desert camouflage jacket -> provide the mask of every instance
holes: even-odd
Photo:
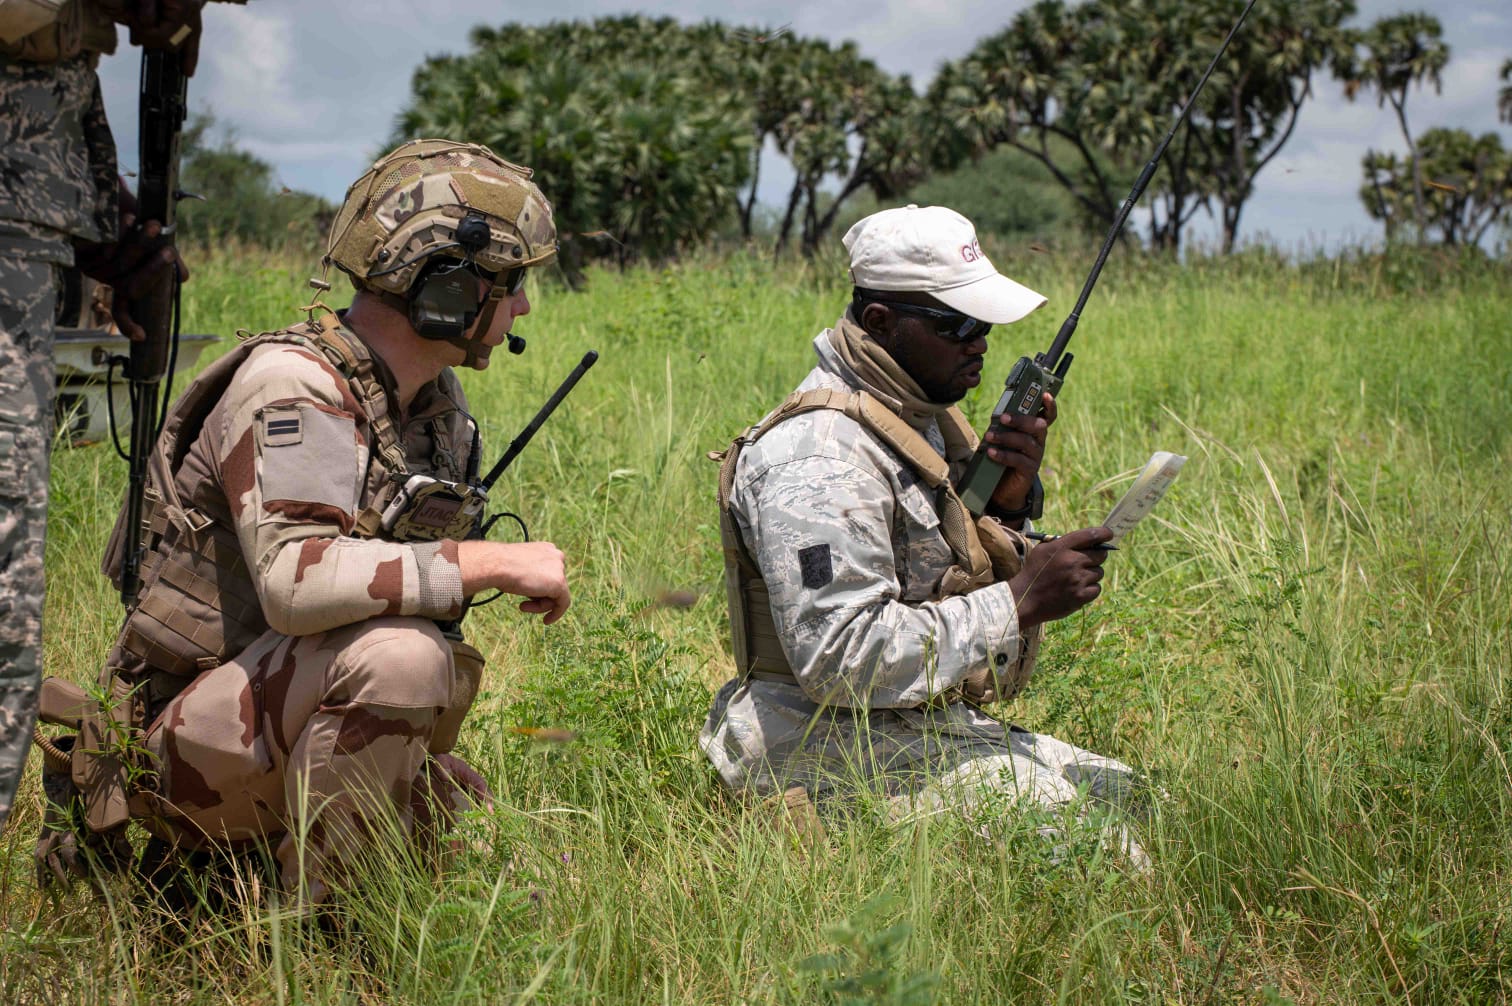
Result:
[[[356,517],[390,487],[388,469],[373,460],[374,432],[352,385],[323,353],[306,346],[273,342],[254,347],[211,412],[174,478],[181,498],[221,526],[233,528],[269,628],[291,635],[307,635],[385,614],[450,620],[460,615],[463,598],[456,542],[404,543],[352,536]],[[389,413],[400,434],[409,471],[459,481],[465,477],[475,441],[459,383],[450,371],[421,390],[406,414]],[[379,407],[392,410],[392,383],[379,360],[376,370],[389,392]],[[359,355],[370,355],[359,339],[344,328],[337,331]],[[438,441],[464,445],[460,451],[437,451]]]
[[[1014,602],[1006,582],[994,584],[966,595],[936,600],[941,577],[955,560],[941,533],[933,495],[898,457],[859,424],[834,410],[819,410],[790,418],[743,451],[737,466],[730,507],[737,526],[770,591],[772,613],[786,656],[805,695],[827,705],[904,708],[921,706],[981,669],[1018,663],[1021,648]],[[820,362],[797,390],[825,388],[887,396],[865,385],[830,348],[827,332],[814,341]],[[931,418],[920,432],[943,455],[945,446],[936,422]]]

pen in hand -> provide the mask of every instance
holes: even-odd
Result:
[[[1023,533],[1026,538],[1038,542],[1048,542],[1056,540],[1063,536],[1056,534],[1047,534],[1036,531],[1028,531]],[[1106,544],[1101,544],[1093,546],[1093,550],[1110,551],[1114,551],[1118,550],[1118,546]]]

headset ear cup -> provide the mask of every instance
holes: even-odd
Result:
[[[452,263],[442,262],[425,270],[412,292],[409,304],[410,321],[418,334],[427,339],[452,340],[462,338],[477,318],[481,305],[476,273],[461,262]]]

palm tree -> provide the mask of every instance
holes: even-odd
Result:
[[[970,54],[943,67],[926,97],[938,123],[935,161],[944,168],[1003,144],[1032,156],[1074,197],[1090,221],[1105,227],[1113,222],[1127,186],[1173,120],[1233,22],[1235,4],[1221,0],[1091,0],[1069,7],[1064,0],[1040,0],[1014,17],[1002,32],[982,40]],[[1290,139],[1315,72],[1325,65],[1338,44],[1339,25],[1354,12],[1354,0],[1270,0],[1252,13],[1169,148],[1150,194],[1149,243],[1169,253],[1177,252],[1184,227],[1199,210],[1216,205],[1222,220],[1225,252],[1233,249],[1243,208],[1253,192],[1255,179]]]
[[[1098,54],[1118,49],[1107,42],[1110,13],[1095,1],[1070,8],[1061,0],[1040,0],[1014,17],[1003,31],[981,40],[970,53],[941,67],[925,98],[935,123],[933,151],[936,167],[949,168],[1004,143],[1036,159],[1074,197],[1087,216],[1105,226],[1113,221],[1119,205],[1118,186],[1108,171],[1127,148],[1129,122],[1103,122],[1095,134],[1085,106],[1089,99],[1136,112],[1149,104],[1127,91],[1111,95],[1109,88],[1140,88],[1143,73],[1103,73],[1095,64]]]
[[[502,155],[530,165],[555,209],[561,241],[561,265],[572,283],[580,282],[586,259],[608,256],[624,264],[638,257],[664,258],[711,232],[731,216],[750,168],[751,120],[722,58],[708,56],[724,32],[715,26],[684,27],[671,19],[628,16],[533,27],[515,24],[473,30],[470,54],[429,59],[415,74],[411,102],[400,116],[399,129],[403,135],[430,134],[485,143]]]
[[[1498,98],[1498,111],[1501,121],[1512,123],[1512,58],[1503,63],[1500,72],[1500,78],[1504,83],[1500,90]]]
[[[1272,0],[1256,7],[1228,49],[1193,113],[1191,133],[1199,154],[1188,161],[1173,161],[1173,170],[1183,162],[1195,174],[1206,175],[1221,218],[1223,252],[1234,250],[1240,217],[1259,173],[1271,163],[1292,135],[1306,100],[1312,96],[1312,76],[1324,68],[1346,36],[1341,23],[1355,13],[1354,0]],[[1178,2],[1177,6],[1201,6],[1203,31],[1193,33],[1194,39],[1211,39],[1213,47],[1228,28],[1233,6],[1222,2],[1191,5]],[[1188,78],[1194,83],[1208,57],[1196,43],[1187,49],[1196,56]]]
[[[1429,228],[1436,230],[1445,246],[1478,245],[1493,226],[1503,219],[1512,203],[1512,157],[1494,132],[1477,137],[1462,129],[1433,128],[1417,139],[1423,172],[1429,177],[1425,213]],[[1407,166],[1392,155],[1371,150],[1363,161],[1366,181],[1360,192],[1369,213],[1385,222],[1389,241],[1395,219],[1401,216],[1410,182]]]
[[[1442,41],[1442,28],[1438,19],[1424,12],[1412,12],[1381,19],[1364,31],[1351,34],[1348,45],[1336,56],[1335,72],[1344,82],[1346,96],[1352,101],[1363,88],[1375,89],[1380,105],[1392,104],[1408,149],[1411,163],[1414,198],[1414,220],[1420,242],[1424,241],[1427,222],[1427,204],[1424,194],[1422,165],[1407,120],[1405,109],[1408,90],[1414,85],[1432,84],[1436,93],[1442,92],[1441,74],[1450,56],[1449,46]]]

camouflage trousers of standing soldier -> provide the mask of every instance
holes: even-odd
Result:
[[[157,764],[160,818],[144,822],[157,836],[191,847],[272,841],[284,888],[315,904],[325,900],[346,864],[392,823],[402,836],[412,833],[416,816],[431,813],[426,805],[427,747],[439,713],[448,703],[454,675],[450,648],[432,621],[412,618],[378,618],[318,634],[293,638],[269,630],[238,657],[197,677],[150,724],[144,739]]]
[[[0,248],[0,829],[8,816],[30,746],[40,682],[44,580],[43,566],[54,392],[53,332],[57,266],[53,262],[9,256]]]

